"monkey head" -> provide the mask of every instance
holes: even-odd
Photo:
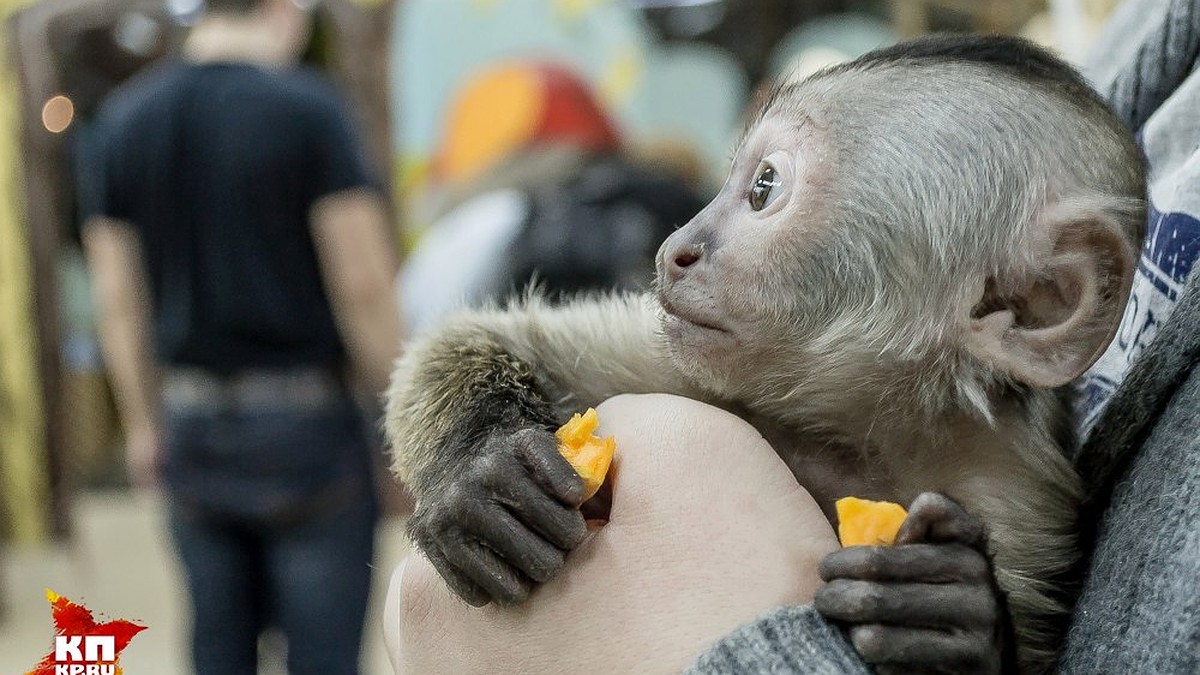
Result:
[[[768,414],[856,425],[888,408],[937,414],[960,408],[990,420],[996,398],[1015,387],[1058,388],[1079,375],[1101,354],[1117,327],[1129,287],[1144,220],[1144,168],[1132,138],[1069,65],[1022,40],[987,38],[983,49],[962,50],[963,39],[931,38],[877,51],[799,82],[782,82],[752,117],[736,152],[728,180],[709,206],[665,241],[658,254],[656,292],[662,307],[662,327],[675,362],[695,383]]]

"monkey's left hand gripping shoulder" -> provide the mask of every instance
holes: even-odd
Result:
[[[526,596],[532,583],[550,579],[563,564],[564,552],[580,544],[586,531],[583,518],[576,509],[582,496],[583,483],[559,453],[552,431],[557,416],[542,396],[529,368],[481,334],[419,346],[405,358],[393,382],[387,418],[390,436],[395,446],[397,471],[419,499],[408,525],[409,534],[455,593],[472,605],[520,603]]]
[[[948,497],[935,493],[922,493],[913,503],[892,547],[852,546],[832,553],[821,563],[820,574],[828,583],[819,590],[813,603],[824,616],[847,624],[850,640],[860,655],[882,675],[897,673],[1015,673],[1017,666],[1014,638],[1003,594],[996,585],[986,550],[983,524]]]

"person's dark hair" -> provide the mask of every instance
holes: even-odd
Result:
[[[264,0],[206,0],[205,5],[206,11],[211,13],[230,14],[244,14],[249,13],[257,9],[263,5]]]

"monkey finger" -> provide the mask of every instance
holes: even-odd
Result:
[[[471,520],[463,525],[467,530],[480,538],[483,543],[497,553],[505,560],[535,582],[545,582],[561,569],[564,559],[564,552],[532,532],[503,507],[497,506],[492,509],[472,515]]]
[[[572,550],[582,542],[587,532],[584,518],[578,509],[566,506],[545,493],[528,475],[516,480],[497,480],[488,485],[494,499],[505,506],[519,521],[557,547],[564,550]]]
[[[920,582],[926,583],[985,582],[991,579],[991,572],[987,559],[977,550],[961,544],[910,544],[890,547],[854,546],[837,550],[825,557],[819,565],[820,577],[826,581],[842,578],[873,581]]]
[[[564,504],[574,508],[579,506],[584,497],[584,485],[582,479],[571,465],[558,450],[557,440],[553,433],[537,428],[528,428],[517,432],[513,436],[514,447],[518,457],[529,470],[538,484],[549,490],[552,495]]]
[[[849,631],[850,641],[865,661],[877,666],[877,673],[950,672],[994,673],[1000,670],[1000,650],[988,634],[959,631],[951,632],[874,624],[853,626]]]
[[[995,626],[999,616],[997,601],[989,586],[980,584],[949,584],[883,583],[842,579],[835,579],[818,590],[814,598],[814,605],[819,612],[829,618],[856,624],[876,623],[910,626],[956,628]]]
[[[984,530],[982,521],[970,514],[955,501],[940,493],[926,492],[917,496],[908,509],[908,516],[902,524],[895,540],[896,545],[928,542],[933,543],[957,542],[972,546],[980,546],[984,540]]]
[[[464,541],[460,539],[452,539],[442,543],[442,551],[459,572],[484,591],[498,605],[515,605],[525,600],[529,592],[529,582],[520,575],[493,551],[477,543]]]
[[[481,608],[490,602],[489,594],[463,574],[453,565],[449,561],[437,546],[432,546],[428,548],[422,548],[422,552],[434,567],[453,593],[470,605]]]

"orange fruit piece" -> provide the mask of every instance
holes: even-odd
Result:
[[[591,498],[599,489],[603,483],[611,463],[615,450],[615,440],[611,437],[602,439],[593,434],[599,423],[598,414],[593,408],[589,408],[584,414],[577,413],[565,424],[555,432],[559,442],[559,450],[584,481],[585,489],[584,502]]]
[[[844,497],[835,502],[838,519],[838,536],[843,547],[860,545],[881,546],[889,546],[893,544],[901,525],[908,515],[903,506],[892,502],[867,500],[854,497]]]

